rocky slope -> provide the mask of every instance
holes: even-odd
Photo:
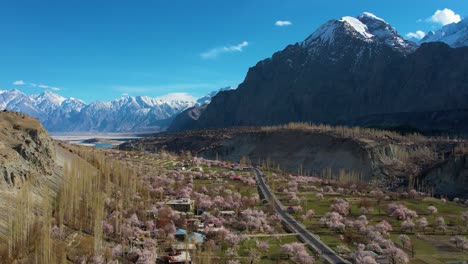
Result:
[[[5,188],[12,186],[17,186],[31,177],[47,177],[54,174],[53,170],[55,155],[55,147],[53,141],[41,125],[38,120],[16,112],[2,111],[0,115],[0,173],[3,184],[0,185]]]
[[[422,137],[403,137],[391,132],[369,133],[364,130],[345,130],[316,127],[301,129],[277,128],[273,129],[245,128],[206,130],[196,130],[163,134],[126,143],[119,148],[127,150],[143,148],[148,151],[166,150],[173,152],[191,151],[193,155],[197,155],[212,159],[218,158],[235,162],[239,162],[242,157],[247,157],[257,165],[264,161],[268,160],[286,170],[297,173],[300,168],[312,175],[324,175],[329,169],[336,178],[341,171],[360,176],[363,181],[375,182],[388,188],[406,187],[411,183],[434,187],[437,194],[456,196],[465,196],[468,192],[468,167],[467,162],[452,169],[439,169],[454,161],[467,156],[453,154],[453,148],[458,142],[430,140]]]
[[[468,108],[468,88],[465,76],[468,76],[468,47],[454,49],[443,43],[425,43],[418,48],[416,44],[404,40],[386,21],[367,13],[356,18],[348,17],[327,22],[304,41],[290,46],[250,68],[244,81],[236,90],[218,93],[198,119],[185,125],[174,122],[170,127],[170,131],[198,128],[282,124],[298,121],[304,121],[318,123],[362,125],[359,121],[372,118],[372,123],[377,125],[385,122],[388,114],[402,113],[395,121],[396,125],[404,125],[406,115],[425,112],[426,119],[412,125],[430,126],[432,112],[444,113],[447,122],[443,125],[467,130],[457,115]]]
[[[17,202],[21,201],[22,190],[27,190],[28,194],[31,198],[31,206],[38,206],[42,203],[42,198],[57,193],[62,173],[61,169],[56,162],[56,153],[55,144],[49,136],[38,120],[19,113],[6,111],[1,111],[0,114],[0,243],[7,235],[9,214],[15,212]],[[29,216],[24,215],[25,219]]]

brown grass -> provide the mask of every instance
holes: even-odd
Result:
[[[388,139],[395,140],[403,142],[414,142],[427,141],[427,138],[419,134],[402,135],[396,132],[389,131],[369,128],[356,127],[340,126],[333,126],[325,124],[317,124],[301,122],[296,123],[289,123],[285,125],[269,126],[262,127],[261,130],[266,131],[288,130],[292,130],[311,131],[323,133],[331,133],[341,137],[354,138],[382,139]]]

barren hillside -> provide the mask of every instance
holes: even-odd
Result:
[[[423,188],[436,194],[454,196],[466,195],[468,179],[467,170],[468,166],[466,155],[462,153],[457,154],[452,150],[462,142],[451,140],[426,138],[418,135],[402,136],[396,133],[366,129],[323,126],[310,126],[306,124],[291,124],[286,126],[255,128],[218,129],[167,133],[126,143],[120,146],[124,150],[139,149],[150,151],[166,150],[172,152],[179,152],[189,151],[196,155],[211,159],[220,159],[238,162],[242,157],[246,157],[257,165],[267,162],[296,173],[300,170],[305,174],[327,177],[338,177],[345,174],[349,177],[358,178],[363,181],[371,181],[381,186],[392,189],[399,187]]]

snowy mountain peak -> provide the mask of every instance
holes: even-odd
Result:
[[[201,105],[208,104],[214,96],[218,94],[220,92],[228,91],[230,90],[234,90],[234,87],[230,86],[219,89],[220,90],[214,91],[213,91],[202,97],[198,99],[197,99],[196,103],[197,105]]]
[[[377,16],[372,13],[368,12],[363,12],[362,14],[358,16],[358,19],[368,18],[371,19],[378,20],[382,22],[386,23],[385,20]]]
[[[371,40],[374,35],[373,35],[368,31],[368,27],[359,20],[353,17],[347,16],[346,16],[339,20],[340,22],[344,22],[348,24],[350,26],[358,33],[364,37],[366,39]]]
[[[428,32],[424,38],[419,43],[434,42],[443,42],[454,48],[468,46],[468,18],[465,18],[459,22],[446,25],[440,29],[436,31],[432,31]]]
[[[329,45],[331,44],[350,45],[348,40],[342,38],[346,36],[361,40],[366,43],[374,45],[385,45],[407,54],[413,52],[417,47],[413,42],[405,41],[391,25],[384,20],[369,12],[365,12],[357,17],[344,16],[339,20],[332,20],[319,27],[316,31],[305,40],[301,45],[311,47],[318,45]]]
[[[59,106],[60,105],[67,99],[57,94],[53,93],[49,91],[46,91],[35,97],[35,99],[38,103],[49,102]]]

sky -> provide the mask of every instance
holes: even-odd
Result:
[[[202,96],[210,92],[226,86],[237,87],[244,79],[249,67],[292,44],[303,40],[329,19],[339,19],[344,16],[356,16],[364,12],[370,12],[386,20],[404,36],[420,37],[426,32],[437,29],[448,23],[456,22],[468,15],[468,0],[239,0],[235,1],[203,0],[115,0],[111,1],[81,0],[54,1],[44,0],[5,0],[0,2],[0,90],[17,89],[30,94],[36,94],[48,90],[66,97],[80,98],[87,102],[110,100],[129,95],[139,95],[189,98]]]

